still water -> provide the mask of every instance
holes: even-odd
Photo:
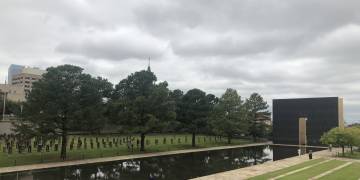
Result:
[[[55,168],[6,174],[0,174],[0,180],[87,180],[119,180],[157,180],[159,179],[180,180],[198,177],[239,168],[250,166],[263,163],[267,161],[274,161],[294,156],[296,156],[298,150],[296,147],[274,146],[254,146],[252,147],[237,148],[231,149],[207,151],[173,155],[118,161],[102,163]],[[320,150],[312,148],[313,151]]]

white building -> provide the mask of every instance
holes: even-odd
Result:
[[[47,71],[37,68],[27,67],[20,65],[11,64],[9,68],[8,75],[8,84],[0,84],[0,90],[3,95],[4,91],[7,95],[7,99],[13,101],[25,101],[26,94],[31,91],[33,84],[33,82],[37,81],[42,78],[42,74],[46,72]]]
[[[47,72],[38,68],[34,68],[24,67],[21,72],[12,76],[12,79],[11,84],[14,85],[19,85],[24,87],[25,92],[27,92],[31,91],[33,83],[33,82],[37,81],[42,78],[42,74]]]

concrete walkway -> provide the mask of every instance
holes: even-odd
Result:
[[[150,153],[131,155],[111,157],[98,158],[82,160],[71,161],[59,162],[48,163],[28,165],[24,165],[9,167],[0,168],[0,174],[7,173],[17,172],[22,171],[26,171],[42,169],[68,166],[88,164],[107,162],[123,160],[135,159],[142,158],[159,156],[179,154],[208,151],[227,149],[239,148],[242,147],[247,147],[263,145],[270,145],[273,143],[269,142],[264,142],[266,143],[255,143],[242,145],[228,146],[223,146],[207,148],[182,150],[170,151],[162,152]]]
[[[337,157],[333,157],[333,159],[339,160],[343,161],[354,162],[360,163],[360,159],[355,159],[347,158]]]
[[[236,180],[245,179],[278,170],[308,161],[308,156],[306,153],[305,155],[274,161],[266,162],[262,164],[243,168],[238,169],[224,172],[206,176],[205,176],[193,179],[196,180]],[[315,152],[313,154],[314,159],[321,158],[329,158],[336,149],[334,148],[333,147],[333,152],[329,152],[328,150],[324,150]]]

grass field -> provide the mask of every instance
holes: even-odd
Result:
[[[69,139],[69,143],[67,148],[68,156],[67,160],[76,160],[93,158],[126,155],[144,153],[139,151],[139,146],[138,148],[134,142],[134,151],[128,149],[126,143],[123,143],[117,147],[113,146],[111,147],[107,146],[106,148],[102,146],[98,149],[96,145],[92,148],[90,148],[89,142],[91,138],[95,143],[95,138],[98,137],[100,143],[103,138],[106,142],[108,137],[111,142],[113,138],[121,139],[125,136],[116,136],[112,135],[107,136],[82,136],[70,136]],[[31,153],[26,152],[19,154],[16,150],[11,154],[0,152],[0,167],[3,167],[19,165],[41,163],[62,161],[59,158],[60,151],[55,152],[53,147],[49,152],[42,151],[37,153],[35,147]],[[144,145],[146,149],[145,153],[154,152],[158,152],[174,150],[188,149],[192,149],[191,144],[191,135],[187,134],[177,134],[175,135],[151,135],[145,136],[148,144]],[[198,135],[196,139],[197,146],[194,148],[202,148],[220,146],[228,145],[226,137],[216,141],[214,136],[210,136]],[[82,147],[78,149],[77,147],[77,138],[79,137],[82,139],[87,138],[87,148]],[[251,143],[252,141],[244,139],[233,139],[231,145],[235,145]],[[73,137],[75,141],[73,150],[70,150],[70,143]],[[166,138],[166,144],[162,143],[164,138]],[[3,141],[0,146],[0,150],[4,145]],[[134,136],[135,140],[139,137],[138,136]],[[157,139],[158,144],[154,144]]]
[[[321,178],[319,179],[324,180],[337,180],[341,179],[352,180],[358,180],[360,177],[360,163],[354,163],[342,169],[340,170],[342,171],[337,171]]]
[[[309,161],[293,166],[269,173],[251,178],[251,180],[262,180],[274,178],[276,179],[291,180],[300,180],[312,178],[321,174],[329,171],[346,163],[345,161],[335,160],[326,161],[323,159],[318,159]],[[330,173],[330,174],[321,177],[320,179],[329,180],[340,180],[344,179],[349,180],[359,180],[360,176],[360,163],[355,162],[345,167]],[[304,169],[295,173],[291,173],[297,170],[302,169],[300,168],[304,168]],[[291,174],[285,175],[290,172]],[[278,177],[282,175],[286,176]],[[306,169],[305,167],[310,167]]]
[[[353,151],[353,153],[347,152],[345,153],[345,157],[348,158],[356,159],[360,159],[360,152],[358,151]]]
[[[324,161],[324,159],[314,159],[316,160],[307,161],[307,162],[296,165],[286,168],[275,171],[251,178],[249,179],[252,180],[260,180],[273,178],[286,173],[289,172],[308,166]]]
[[[283,179],[300,180],[308,179],[310,178],[318,175],[322,173],[332,169],[345,163],[344,161],[332,160],[331,161],[320,164],[311,168],[307,169],[303,171],[298,172],[294,174],[286,176],[279,179]]]

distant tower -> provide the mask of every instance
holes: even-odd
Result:
[[[13,64],[12,63],[8,69],[8,84],[10,84],[11,86],[13,77],[14,76],[17,74],[20,74],[25,67],[25,66]]]
[[[151,63],[150,56],[148,59],[148,64],[147,71],[149,71],[150,73],[151,69],[151,65],[150,67]]]

